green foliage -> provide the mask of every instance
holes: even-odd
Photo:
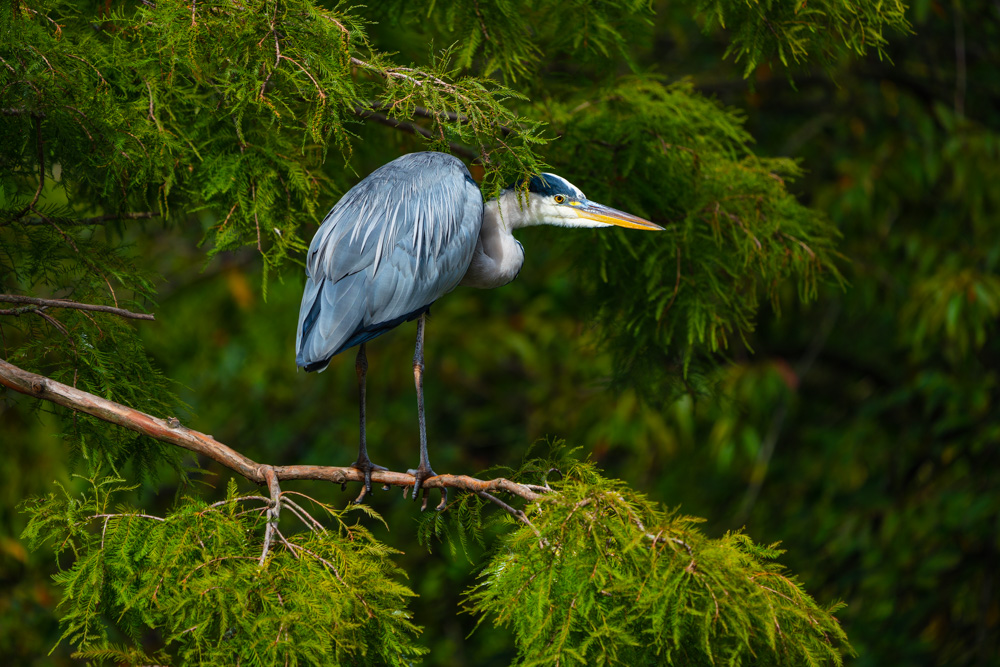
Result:
[[[115,315],[69,310],[56,311],[25,305],[16,318],[5,318],[4,349],[6,359],[25,368],[48,375],[61,382],[148,413],[168,414],[178,404],[171,383],[150,361],[133,327]],[[87,233],[72,237],[58,229],[57,217],[47,218],[51,226],[36,218],[19,227],[0,228],[0,270],[5,288],[45,293],[56,287],[65,295],[85,303],[99,303],[108,298],[112,305],[144,312],[155,294],[151,280],[124,248],[108,246]],[[117,469],[131,463],[139,477],[157,477],[157,468],[165,463],[178,470],[181,460],[179,452],[133,432],[119,429],[109,431],[104,423],[82,414],[65,421],[65,438],[74,459],[85,459]]]
[[[839,606],[823,609],[774,560],[781,552],[774,547],[758,546],[742,533],[729,533],[719,539],[708,539],[694,527],[698,520],[665,511],[619,482],[602,478],[591,466],[576,464],[555,487],[556,491],[525,511],[532,525],[521,525],[504,535],[468,599],[469,610],[512,628],[519,651],[518,665],[558,664],[639,665],[680,664],[691,665],[746,664],[796,665],[841,664],[847,638],[832,614]]]
[[[652,77],[625,78],[582,105],[571,99],[552,113],[551,124],[566,132],[553,151],[559,162],[590,166],[587,178],[601,189],[589,195],[602,201],[618,197],[621,208],[641,212],[667,228],[658,235],[610,234],[580,249],[579,269],[594,290],[594,303],[615,354],[616,377],[636,382],[665,399],[670,396],[670,386],[683,378],[696,353],[711,354],[726,348],[733,337],[744,342],[754,327],[761,294],[777,306],[779,291],[793,285],[804,303],[815,298],[821,282],[842,282],[834,245],[836,230],[821,213],[803,206],[786,188],[801,172],[794,160],[755,157],[740,114],[698,94],[688,82],[666,85]],[[672,374],[660,372],[664,365],[676,369]]]
[[[298,508],[294,513],[307,527],[283,537],[260,566],[267,498],[239,495],[232,481],[225,500],[211,504],[187,498],[163,518],[114,504],[117,495],[128,490],[118,478],[94,478],[91,490],[79,498],[66,492],[25,504],[31,518],[22,537],[34,548],[45,542],[55,543],[57,555],[71,550],[74,562],[54,578],[62,592],[62,639],[76,647],[76,656],[100,664],[132,665],[176,661],[180,664],[355,664],[358,660],[370,664],[405,665],[426,651],[414,642],[417,631],[405,606],[412,593],[402,580],[403,572],[392,562],[393,550],[375,541],[367,528],[347,521],[346,512],[322,506],[335,527],[326,530]],[[151,631],[161,638],[150,646]]]
[[[537,171],[539,164],[528,147],[539,142],[536,124],[520,118],[503,103],[518,94],[488,80],[455,76],[446,52],[425,68],[399,66],[368,43],[363,20],[339,7],[331,11],[308,1],[255,0],[225,8],[172,0],[124,7],[107,15],[96,31],[89,12],[78,3],[49,0],[34,7],[5,5],[0,13],[2,80],[7,113],[0,115],[4,169],[0,176],[0,220],[21,221],[31,211],[54,224],[74,216],[152,208],[158,216],[181,215],[211,209],[215,218],[206,235],[215,252],[256,244],[267,267],[277,268],[290,253],[305,250],[297,229],[304,220],[314,220],[347,178],[331,180],[320,168],[330,146],[349,156],[353,127],[368,108],[398,119],[412,119],[418,107],[431,109],[428,148],[445,148],[451,140],[466,142],[484,151],[490,186]],[[37,207],[24,179],[34,179],[41,169],[56,185],[65,201],[58,209],[44,199]],[[460,114],[464,122],[450,121],[448,114]],[[503,143],[495,142],[503,126]]]
[[[849,53],[864,55],[873,48],[880,57],[885,57],[888,40],[885,33],[891,30],[906,31],[909,26],[905,16],[906,5],[900,0],[801,0],[794,2],[783,2],[774,0],[733,2],[726,0],[697,0],[698,11],[707,29],[720,28],[733,30],[732,42],[724,53],[743,63],[743,77],[749,76],[758,65],[776,57],[785,67],[801,66],[813,60],[830,65]]]
[[[425,34],[429,33],[456,45],[456,64],[464,68],[475,67],[486,75],[499,71],[507,80],[523,85],[537,74],[544,62],[563,59],[578,64],[605,60],[611,57],[631,58],[630,48],[637,36],[649,34],[653,15],[650,0],[613,0],[560,2],[545,0],[527,5],[509,0],[478,0],[472,3],[448,3],[424,0],[420,2],[401,2],[381,3],[378,9],[395,22],[409,22]]]
[[[426,651],[413,642],[418,631],[406,606],[413,593],[401,580],[402,571],[392,563],[393,550],[375,540],[366,527],[347,521],[346,511],[319,505],[334,528],[326,529],[294,501],[287,508],[299,530],[283,530],[263,564],[259,564],[268,500],[257,495],[240,495],[232,480],[224,500],[210,504],[187,498],[161,518],[116,503],[116,498],[129,490],[120,478],[94,478],[85,494],[57,493],[24,504],[30,519],[22,537],[32,548],[52,542],[57,555],[72,553],[72,564],[54,577],[62,592],[62,639],[76,647],[76,656],[101,664],[145,664],[151,662],[297,664],[357,663],[406,664]],[[698,520],[663,511],[616,480],[603,479],[591,466],[563,458],[564,476],[543,499],[525,509],[532,525],[508,524],[468,598],[467,611],[513,629],[521,664],[717,664],[750,664],[755,656],[772,664],[840,664],[847,639],[831,614],[838,606],[823,610],[773,561],[781,552],[772,547],[760,547],[740,532],[709,540],[694,527]],[[434,515],[424,525],[448,523],[462,535],[482,536],[483,508],[476,496],[467,496],[474,510]],[[533,460],[528,470],[551,469],[555,462]],[[496,514],[485,521],[497,526]]]

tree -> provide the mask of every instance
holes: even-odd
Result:
[[[327,205],[361,173],[400,151],[428,147],[478,159],[485,195],[550,163],[595,195],[669,226],[659,240],[600,235],[566,242],[554,266],[575,266],[589,298],[579,300],[602,324],[599,335],[615,388],[665,406],[684,394],[706,397],[732,367],[719,361],[752,340],[760,302],[789,306],[815,298],[822,283],[841,283],[834,226],[787,191],[800,172],[794,161],[756,156],[741,116],[680,81],[672,83],[643,69],[650,52],[632,46],[657,34],[649,7],[582,4],[570,13],[552,5],[382,6],[376,26],[352,9],[307,2],[189,3],[161,1],[116,6],[18,2],[3,10],[2,188],[3,290],[15,307],[3,311],[5,359],[50,381],[22,374],[29,394],[59,396],[58,382],[162,418],[190,415],[153,358],[165,347],[121,316],[152,309],[156,289],[184,290],[164,256],[168,235],[200,239],[237,304],[252,301],[239,267],[258,263],[270,321],[297,290],[295,258]],[[321,531],[305,508],[272,484],[267,497],[233,488],[218,502],[192,485],[205,474],[186,469],[178,452],[146,432],[128,432],[80,414],[55,412],[88,483],[29,503],[28,540],[74,551],[74,560],[56,579],[63,592],[63,634],[82,654],[99,661],[233,660],[239,653],[266,661],[405,660],[422,652],[403,604],[410,593],[386,546],[344,512],[319,502],[329,524]],[[463,495],[448,512],[423,519],[424,536],[450,533],[484,564],[484,582],[466,597],[473,612],[510,626],[522,660],[703,661],[773,654],[773,661],[839,660],[845,641],[832,617],[768,560],[777,554],[736,533],[709,541],[683,516],[670,513],[555,449],[509,473],[529,504],[489,514],[480,495]],[[851,54],[882,49],[885,30],[906,25],[897,4],[829,2],[762,10],[709,2],[683,8],[708,30],[732,27],[728,52],[748,74],[765,61],[834,67]],[[295,414],[285,428],[286,462],[323,428],[317,383],[272,382],[290,363],[256,358],[258,401]],[[158,478],[180,483],[178,497],[158,514],[113,505],[130,494],[127,478],[151,488]],[[189,355],[203,354],[205,310],[188,299]],[[275,464],[277,452],[236,429],[241,452]],[[517,295],[468,298],[463,307],[503,313]],[[204,395],[187,395],[199,414],[212,409]],[[582,309],[564,306],[560,335]],[[277,470],[259,468],[252,481],[277,481]],[[483,345],[465,336],[455,360]],[[427,54],[427,37],[457,46]],[[554,271],[556,298],[574,300]],[[510,600],[531,600],[524,613],[511,613]],[[549,484],[541,473],[554,466],[563,476]],[[216,310],[220,320],[243,326],[242,318]],[[467,402],[440,400],[444,415]],[[78,304],[106,304],[103,314],[81,309]],[[492,544],[490,555],[479,555],[476,538]],[[540,291],[523,277],[520,294]],[[302,521],[289,536],[289,515]],[[165,429],[188,431],[163,418]],[[159,238],[142,238],[161,224]]]

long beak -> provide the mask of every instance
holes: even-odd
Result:
[[[572,202],[573,206],[579,217],[598,222],[632,229],[651,230],[663,230],[663,227],[637,216],[588,200],[582,200]]]

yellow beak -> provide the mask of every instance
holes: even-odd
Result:
[[[661,226],[639,217],[604,205],[584,199],[570,202],[579,217],[590,220],[631,229],[652,230],[664,230]]]

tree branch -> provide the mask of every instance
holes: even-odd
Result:
[[[434,140],[434,136],[429,130],[417,124],[392,118],[373,110],[355,106],[354,114],[363,119],[369,119],[392,128],[398,129]],[[447,142],[453,153],[460,155],[471,161],[480,158],[479,154],[468,148],[454,142]]]
[[[45,112],[34,111],[23,108],[0,108],[0,115],[9,116],[13,116],[28,115],[34,118],[45,118]]]
[[[131,319],[135,319],[155,321],[155,316],[151,314],[138,313],[115,307],[82,303],[60,299],[43,299],[18,295],[0,294],[0,302],[32,305],[41,307],[64,308],[87,311],[91,311],[108,313]],[[4,314],[21,314],[11,311],[0,311]]]
[[[454,123],[462,124],[466,124],[471,122],[467,116],[449,111],[434,111],[418,105],[413,107],[414,114],[425,118],[441,120],[439,119],[446,119]],[[509,127],[501,125],[497,129],[506,136],[514,133],[513,129]],[[379,109],[384,111],[384,108]]]
[[[157,212],[148,211],[146,212],[137,212],[103,215],[77,219],[61,218],[53,216],[57,220],[63,224],[84,226],[83,225],[103,224],[106,222],[116,220],[131,220],[157,218],[161,215]],[[48,222],[40,218],[30,218],[21,221],[20,224],[29,225],[39,225],[48,224]]]
[[[267,525],[264,538],[264,545],[259,561],[259,565],[263,566],[266,561],[269,549],[274,536],[276,532],[280,514],[281,500],[281,491],[279,486],[277,477],[273,468],[269,466],[262,466],[262,472],[268,486],[270,495],[269,503],[267,511]]]
[[[327,481],[339,484],[347,482],[364,482],[364,474],[355,468],[311,465],[273,466],[259,464],[208,435],[186,428],[175,418],[161,419],[63,384],[41,375],[31,373],[0,359],[0,384],[14,391],[85,413],[166,443],[174,445],[205,456],[255,483],[262,485],[268,483],[266,471],[273,470],[276,481],[293,480],[310,480]],[[503,478],[484,480],[466,476],[445,474],[429,478],[423,484],[424,488],[455,488],[476,493],[502,491],[516,495],[529,502],[537,501],[543,495],[523,485]],[[370,475],[373,483],[403,487],[412,487],[416,480],[411,474],[391,471],[375,471]]]

